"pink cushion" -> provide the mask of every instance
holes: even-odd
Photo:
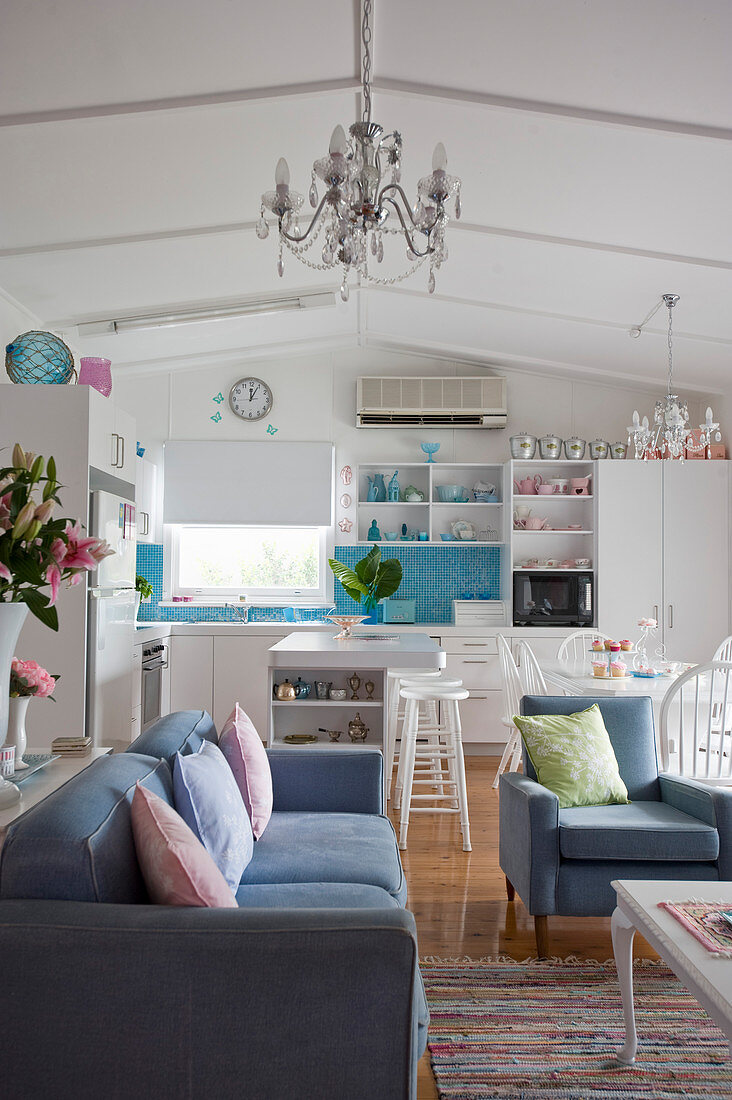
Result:
[[[273,792],[270,766],[263,744],[251,720],[237,703],[223,728],[219,741],[219,747],[228,762],[240,791],[251,821],[254,838],[259,839],[271,817],[273,805]]]
[[[177,812],[158,796],[142,787],[138,781],[131,805],[131,818],[134,841],[140,867],[152,901],[157,904],[180,906],[213,907],[236,907],[236,901],[222,874],[205,848]]]

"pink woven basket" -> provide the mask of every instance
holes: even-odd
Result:
[[[79,384],[90,385],[107,398],[110,394],[112,388],[111,367],[111,361],[105,358],[91,357],[80,357]]]

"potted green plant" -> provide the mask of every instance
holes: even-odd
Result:
[[[141,599],[149,599],[153,593],[153,589],[152,584],[143,576],[137,573],[135,581],[135,589],[136,593],[135,606],[135,619],[137,619]]]
[[[353,569],[334,559],[329,559],[329,565],[335,576],[349,596],[358,604],[362,604],[369,617],[366,621],[374,623],[378,621],[376,609],[380,600],[394,594],[401,583],[403,572],[401,562],[395,558],[381,559],[381,551],[377,545],[370,552],[356,563]]]

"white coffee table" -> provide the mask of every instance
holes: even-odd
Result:
[[[637,929],[693,995],[724,1033],[728,1041],[732,1043],[732,959],[714,957],[667,910],[659,908],[658,903],[663,901],[684,902],[692,899],[711,902],[722,902],[732,907],[732,882],[620,880],[611,882],[617,894],[617,906],[612,915],[611,925],[613,948],[621,993],[626,1034],[625,1044],[617,1054],[618,1060],[626,1064],[634,1063],[637,1045],[633,1000],[633,938]]]

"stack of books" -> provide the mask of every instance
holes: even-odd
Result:
[[[84,756],[91,752],[91,737],[58,737],[53,740],[51,747],[52,753],[67,757],[77,757]]]

